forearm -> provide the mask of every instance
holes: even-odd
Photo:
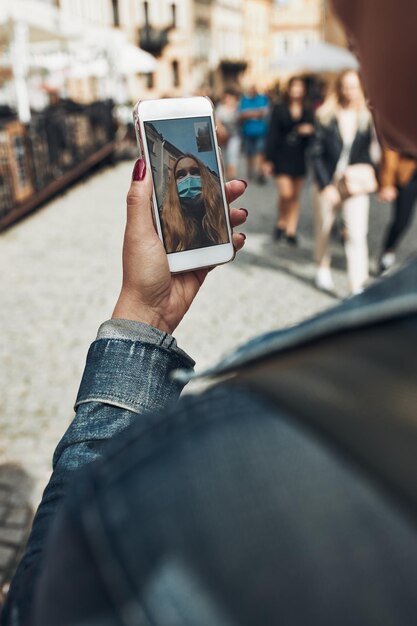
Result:
[[[244,121],[252,119],[259,119],[267,116],[268,112],[268,108],[256,108],[254,109],[248,109],[244,111],[241,112],[241,119]]]
[[[12,608],[23,615],[29,609],[31,596],[40,566],[43,548],[56,513],[76,470],[80,469],[103,455],[110,440],[141,418],[146,426],[146,413],[157,411],[177,401],[183,386],[171,380],[171,371],[180,368],[192,368],[194,363],[185,353],[179,350],[173,337],[146,325],[116,320],[101,326],[97,340],[91,345],[77,399],[75,417],[56,449],[53,460],[53,472],[35,517],[30,537],[24,555],[14,578],[2,624],[9,624],[8,617]]]
[[[380,169],[380,181],[381,187],[392,187],[396,186],[397,179],[398,175],[399,159],[399,154],[392,150],[388,149],[384,149],[382,163]]]

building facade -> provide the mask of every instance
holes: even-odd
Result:
[[[248,65],[243,78],[244,86],[256,85],[259,89],[266,89],[271,83],[271,67],[272,33],[271,27],[274,5],[274,0],[245,0],[244,24],[245,55]]]
[[[323,0],[276,0],[274,4],[272,15],[272,31],[271,36],[272,44],[271,49],[272,57],[271,61],[277,61],[284,55],[299,52],[319,41],[323,38]]]
[[[119,81],[113,91],[115,98],[130,103],[141,98],[190,95],[196,93],[208,93],[218,97],[227,85],[244,87],[255,85],[262,90],[268,88],[281,77],[276,63],[285,55],[301,51],[322,39],[341,45],[345,43],[343,32],[331,11],[328,0],[87,0],[0,0],[0,45],[11,45],[9,14],[25,16],[30,42],[55,40],[62,50],[69,40],[68,33],[73,31],[80,46],[86,44],[99,55],[99,45],[106,55],[117,40],[123,38],[136,48],[140,47],[152,55],[156,61],[154,72],[132,72]],[[67,95],[81,101],[100,96],[100,82],[93,76],[71,76],[66,81]],[[117,74],[117,57],[111,72]]]
[[[156,129],[153,124],[148,124],[147,133],[147,142],[149,149],[151,165],[153,171],[162,173],[163,174],[154,178],[156,182],[155,189],[158,207],[161,207],[163,203],[165,190],[165,181],[169,180],[176,161],[182,154],[178,148],[164,138]]]
[[[180,96],[193,93],[193,83],[192,62],[194,54],[194,4],[192,0],[141,0],[134,2],[130,0],[120,0],[120,28],[127,32],[130,41],[135,45],[154,55],[157,60],[157,68],[153,73],[141,78],[138,87],[147,97],[174,96]]]
[[[338,19],[335,15],[330,2],[327,0],[324,5],[323,10],[323,36],[326,41],[332,44],[344,47],[346,47],[347,41],[346,34],[343,27]]]

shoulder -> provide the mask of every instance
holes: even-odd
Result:
[[[336,118],[328,119],[323,119],[317,116],[315,118],[315,123],[316,129],[325,135],[333,135],[336,130],[337,122]]]
[[[335,126],[337,122],[337,116],[333,113],[329,113],[326,109],[319,108],[316,114],[316,121],[318,125],[324,129],[329,129]]]

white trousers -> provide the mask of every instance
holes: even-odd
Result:
[[[350,290],[354,293],[362,289],[369,276],[369,262],[367,237],[368,233],[370,200],[368,195],[355,196],[336,205],[316,189],[316,239],[315,254],[317,265],[330,266],[329,240],[331,232],[337,213],[341,210],[346,232],[345,249]]]

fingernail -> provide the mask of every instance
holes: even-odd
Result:
[[[145,178],[146,172],[146,163],[144,159],[138,159],[135,164],[132,177],[133,181],[138,182],[136,181],[141,181]]]
[[[245,212],[246,214],[247,217],[248,215],[248,210],[244,208],[240,208],[240,210]]]
[[[239,233],[242,237],[243,235],[244,240],[246,240],[246,235],[243,233]]]
[[[245,180],[243,179],[238,179],[240,183],[241,182],[244,183],[245,187],[246,189],[248,185],[248,182]]]

